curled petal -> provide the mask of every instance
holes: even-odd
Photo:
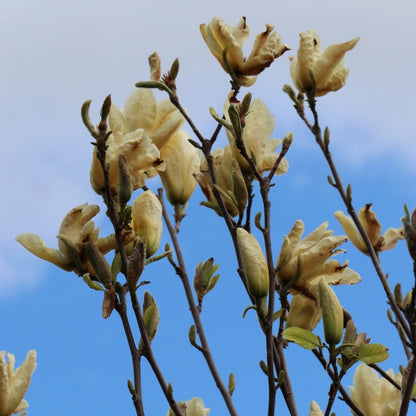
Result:
[[[66,271],[73,271],[73,265],[72,261],[69,257],[65,257],[59,250],[47,247],[43,239],[36,235],[31,233],[24,233],[16,237],[16,241],[17,241],[21,244],[29,251],[33,254],[42,259],[50,262],[57,266]]]

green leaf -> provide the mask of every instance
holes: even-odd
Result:
[[[309,331],[302,328],[296,327],[286,328],[283,332],[283,336],[286,340],[294,342],[303,348],[310,350],[321,346],[319,339],[316,335]]]
[[[85,273],[82,277],[83,281],[92,289],[98,291],[104,291],[104,288],[96,281],[91,280],[90,275],[89,273]]]
[[[389,357],[388,348],[380,344],[372,343],[374,344],[367,344],[361,345],[358,349],[359,360],[363,362],[368,365],[384,361]]]

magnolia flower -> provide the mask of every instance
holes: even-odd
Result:
[[[157,250],[160,243],[162,232],[162,207],[160,202],[156,195],[151,191],[149,190],[144,192],[133,202],[132,209],[132,220],[131,225],[137,236],[146,238],[146,257],[152,256]]]
[[[367,204],[359,210],[359,219],[365,230],[375,251],[377,252],[389,250],[395,247],[399,239],[403,239],[403,228],[389,228],[382,237],[381,232],[381,225],[377,219],[376,214],[371,209],[371,204]],[[344,214],[340,211],[336,211],[333,215],[337,218],[348,237],[355,246],[366,255],[369,255],[368,250],[361,235],[357,229],[352,219]]]
[[[32,350],[28,352],[25,360],[21,366],[14,371],[15,358],[13,354],[7,353],[8,362],[6,363],[5,357],[6,353],[5,351],[0,351],[0,416],[9,416],[23,411],[28,407],[28,403],[24,400],[24,396],[30,384],[31,377],[36,367],[36,350]],[[23,416],[26,412],[20,414]]]
[[[84,249],[84,243],[88,241],[95,244],[101,253],[105,254],[116,247],[116,240],[114,234],[104,238],[98,238],[99,230],[91,220],[99,211],[98,205],[88,205],[87,203],[72,209],[64,218],[61,224],[58,235],[58,249],[51,248],[47,247],[43,239],[34,234],[28,233],[21,234],[15,238],[20,243],[33,254],[56,265],[66,271],[76,271],[79,273],[85,273],[85,269],[91,269],[86,255]],[[129,232],[124,235],[126,242],[131,241],[131,236]]]
[[[319,299],[319,282],[322,278],[327,284],[337,285],[342,284],[357,284],[361,279],[357,273],[348,267],[348,261],[342,265],[330,257],[346,251],[337,248],[348,239],[344,236],[333,236],[333,230],[327,230],[328,222],[322,224],[305,238],[301,240],[304,230],[304,223],[298,219],[288,235],[284,237],[284,241],[276,265],[278,271],[277,276],[280,281],[288,284],[293,295],[291,310],[288,317],[291,326],[298,326],[310,330],[314,329],[322,316]]]
[[[164,170],[165,166],[160,159],[160,150],[180,127],[184,123],[184,119],[174,105],[167,99],[157,103],[152,90],[148,89],[137,88],[127,97],[122,111],[112,104],[109,114],[109,128],[112,133],[107,141],[106,161],[109,166],[109,181],[114,195],[117,195],[119,176],[118,159],[121,154],[125,155],[131,175],[134,190],[143,187],[147,178],[155,176],[160,170]],[[97,157],[97,150],[95,150],[91,168],[90,179],[93,189],[100,195],[104,187],[104,178],[100,162]]]
[[[243,196],[236,197],[237,189],[237,176],[242,176],[239,166],[233,160],[233,155],[230,146],[226,145],[224,149],[218,148],[212,154],[215,173],[219,189],[226,208],[229,214],[234,217],[238,215],[240,211],[240,204],[245,205],[246,201]],[[214,209],[221,216],[221,212],[213,192],[213,184],[207,161],[203,157],[200,164],[200,171],[194,175],[208,201],[201,204]],[[245,189],[247,194],[247,186],[239,181],[241,194],[243,194]]]
[[[207,45],[224,70],[231,75],[234,81],[238,82],[239,85],[250,86],[255,82],[256,78],[255,76],[262,72],[265,68],[270,66],[273,61],[290,48],[282,43],[279,35],[273,31],[274,27],[266,23],[266,30],[257,36],[251,53],[248,58],[244,57],[242,49],[243,45],[247,40],[249,35],[249,29],[243,16],[236,27],[225,24],[219,17],[214,17],[210,24],[200,24],[200,31]],[[224,53],[225,53],[228,64],[224,61]]]
[[[236,229],[237,240],[240,248],[243,268],[247,279],[247,288],[251,295],[257,299],[266,297],[269,290],[269,274],[266,260],[262,250],[257,240],[253,234],[251,234],[244,229],[240,227]]]
[[[275,120],[264,102],[261,99],[257,98],[252,101],[245,117],[242,138],[248,155],[253,159],[260,174],[272,169],[276,160],[280,155],[275,152],[282,140],[278,139],[269,139],[274,130],[275,124]],[[251,169],[248,162],[242,155],[236,144],[233,134],[227,128],[226,132],[232,150],[233,156],[238,162],[243,173],[246,174],[252,174]],[[288,171],[288,162],[284,157],[281,161],[275,174],[280,175]],[[228,114],[229,100],[227,99],[224,110],[224,114]]]
[[[300,42],[297,57],[292,57],[291,60],[290,70],[292,79],[297,89],[302,92],[306,91],[313,88],[313,82],[309,72],[312,71],[316,82],[316,96],[321,96],[326,94],[331,91],[336,91],[345,85],[349,70],[344,63],[344,57],[345,53],[353,48],[359,41],[358,37],[347,42],[342,43],[329,46],[326,50],[322,52],[321,47],[321,42],[317,34],[311,30],[300,34]]]
[[[350,394],[352,399],[366,416],[398,416],[401,403],[401,392],[385,379],[379,377],[376,371],[367,365],[362,363],[356,369],[353,380],[353,385],[350,389]],[[402,377],[400,373],[395,374],[391,369],[386,372],[390,377],[400,384]]]
[[[310,407],[310,411],[309,416],[324,416],[324,415],[323,411],[322,411],[317,403],[318,402],[312,401]]]
[[[161,151],[161,159],[166,163],[166,170],[159,172],[160,177],[168,199],[172,205],[185,205],[191,196],[196,186],[197,182],[194,176],[199,170],[200,162],[200,151],[195,148],[189,141],[189,137],[184,131],[180,130],[173,135],[168,144],[163,147]]]
[[[203,401],[199,397],[195,397],[185,402],[178,402],[178,405],[184,415],[185,416],[207,416],[210,412],[211,409],[205,408]],[[174,416],[173,410],[169,409],[166,416]]]

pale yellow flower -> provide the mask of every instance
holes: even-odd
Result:
[[[257,98],[253,100],[245,117],[242,137],[248,156],[254,159],[257,169],[261,175],[265,172],[270,171],[279,155],[276,150],[282,140],[270,138],[275,126],[275,119],[264,102],[261,99]],[[252,173],[250,166],[246,159],[242,156],[240,151],[237,147],[232,133],[227,128],[226,133],[232,150],[233,156],[238,162],[243,173],[248,174]],[[275,174],[280,175],[288,171],[288,162],[284,157],[281,161]],[[228,114],[229,100],[227,99],[224,110],[224,114]]]
[[[172,137],[167,144],[161,149],[161,159],[165,162],[166,166],[165,171],[158,172],[160,177],[168,199],[172,205],[185,205],[193,193],[197,183],[194,175],[199,172],[200,162],[200,151],[195,148],[189,141],[189,135],[180,129]]]
[[[205,408],[203,401],[199,397],[195,397],[185,402],[179,401],[178,405],[184,416],[207,416],[210,412],[211,409]],[[169,409],[166,416],[174,416],[173,410]]]
[[[106,161],[109,166],[109,180],[114,196],[116,196],[119,182],[118,158],[121,153],[125,155],[130,172],[134,190],[143,187],[147,178],[155,176],[160,170],[164,170],[165,166],[160,159],[160,150],[180,127],[184,123],[184,119],[174,105],[167,99],[157,103],[151,89],[137,88],[127,97],[122,111],[112,103],[109,115],[109,128],[112,133],[107,141]],[[97,151],[95,149],[92,163],[90,177],[91,185],[96,192],[101,194],[104,186],[104,177],[100,163],[96,155]]]
[[[309,416],[324,416],[324,415],[323,411],[322,411],[317,403],[318,402],[312,401],[310,407],[310,411]]]
[[[147,190],[137,197],[132,206],[132,221],[131,225],[137,236],[144,237],[146,238],[146,256],[149,257],[153,255],[157,250],[160,243],[162,232],[162,207],[160,202],[156,195],[151,191]]]
[[[24,396],[30,384],[32,375],[36,367],[36,350],[32,350],[28,352],[25,360],[21,366],[14,371],[15,359],[13,354],[7,353],[8,362],[6,363],[5,357],[6,355],[5,351],[0,351],[0,416],[9,416],[23,411],[28,407],[28,403],[24,400]],[[26,412],[20,414],[23,416]]]
[[[395,247],[399,239],[403,239],[403,228],[388,228],[382,237],[381,232],[381,225],[376,216],[375,212],[371,210],[371,204],[367,204],[359,210],[359,219],[365,230],[375,251],[377,252],[389,250]],[[333,215],[337,218],[348,237],[355,246],[366,255],[368,255],[368,250],[361,235],[355,225],[352,219],[340,211],[336,211]]]
[[[282,43],[279,35],[273,31],[274,27],[266,23],[266,30],[257,36],[251,53],[246,59],[244,56],[242,48],[244,43],[248,40],[249,32],[245,17],[242,17],[238,24],[234,27],[226,24],[218,17],[214,17],[210,23],[200,25],[201,34],[212,53],[227,73],[231,72],[222,58],[226,49],[226,58],[233,74],[229,73],[239,85],[250,86],[255,82],[256,78],[255,76],[262,72],[265,68],[270,66],[273,61],[290,48]]]
[[[233,217],[238,215],[239,213],[238,203],[234,195],[232,172],[232,167],[233,155],[230,146],[226,145],[224,149],[218,148],[212,154],[215,172],[219,188],[222,190],[221,195],[228,213]],[[203,156],[200,165],[200,171],[194,175],[208,201],[202,204],[213,208],[220,216],[221,213],[213,192],[213,184],[207,161]]]
[[[376,371],[367,365],[362,363],[356,369],[353,380],[353,385],[350,389],[350,394],[352,399],[366,416],[398,416],[401,403],[401,392],[385,379],[379,377]],[[386,373],[400,385],[402,377],[400,373],[394,374],[393,370],[389,369]]]
[[[321,312],[319,298],[319,282],[322,278],[327,284],[337,285],[342,284],[355,284],[361,280],[360,276],[353,270],[347,267],[348,261],[342,265],[330,257],[346,251],[337,248],[348,239],[344,236],[333,236],[333,231],[327,229],[329,223],[325,222],[303,239],[304,225],[301,220],[297,220],[294,226],[288,235],[284,237],[284,241],[280,251],[276,266],[278,271],[277,276],[280,281],[290,285],[290,292],[294,295],[292,301],[294,310],[289,312],[288,320],[291,326],[299,326],[305,329],[311,330],[315,328],[321,317]]]
[[[20,243],[33,254],[40,258],[48,261],[66,271],[76,271],[79,273],[86,271],[79,270],[76,259],[74,259],[74,255],[78,256],[81,261],[83,268],[90,269],[88,260],[83,248],[84,242],[88,241],[95,244],[102,253],[105,254],[116,247],[116,240],[114,234],[104,238],[98,238],[99,230],[91,219],[100,211],[98,205],[88,205],[87,203],[72,209],[64,218],[61,224],[58,235],[58,249],[51,248],[47,247],[43,239],[36,235],[31,233],[21,234],[15,238]],[[126,233],[125,237],[127,242],[132,238]]]
[[[263,298],[267,296],[269,289],[269,274],[266,259],[262,250],[255,236],[239,226],[236,231],[237,239],[241,254],[242,264],[247,280],[247,287],[250,294],[256,298]]]
[[[321,42],[317,34],[311,30],[300,34],[300,42],[297,56],[291,58],[290,72],[293,81],[297,89],[303,93],[313,87],[313,82],[309,72],[312,71],[316,82],[316,96],[322,96],[329,92],[338,90],[345,85],[349,70],[344,63],[344,57],[345,53],[353,48],[359,41],[358,37],[347,42],[331,45],[323,52],[321,48]]]

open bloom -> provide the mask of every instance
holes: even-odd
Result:
[[[146,178],[154,176],[166,167],[160,159],[160,150],[180,127],[184,123],[184,119],[174,105],[167,99],[157,103],[153,93],[151,89],[136,88],[127,98],[122,110],[112,104],[109,114],[109,128],[112,133],[107,141],[106,161],[109,166],[109,179],[113,194],[117,195],[119,176],[118,159],[121,154],[125,155],[132,179],[133,189],[143,188]],[[91,168],[90,179],[93,189],[100,194],[104,186],[104,176],[95,149]]]
[[[13,354],[7,353],[8,362],[6,363],[5,357],[6,355],[5,351],[0,351],[0,416],[9,416],[23,411],[28,407],[28,403],[24,400],[24,396],[30,384],[31,377],[36,367],[36,350],[32,350],[28,352],[25,360],[21,366],[14,371],[15,358]]]
[[[366,416],[397,416],[401,405],[401,394],[399,390],[395,388],[392,384],[385,379],[379,377],[376,371],[367,365],[362,363],[356,369],[353,380],[353,385],[350,389],[350,394],[352,399]],[[389,369],[386,373],[397,382],[401,385],[401,373],[394,374],[393,370]]]
[[[297,56],[291,58],[290,70],[292,79],[297,89],[303,93],[313,87],[313,82],[309,72],[312,71],[316,82],[316,95],[321,96],[326,94],[331,91],[336,91],[345,85],[349,70],[344,63],[344,57],[345,53],[353,48],[359,41],[358,37],[347,42],[331,45],[324,51],[321,50],[321,42],[317,34],[313,30],[309,30],[300,34],[300,42]]]
[[[29,251],[40,258],[48,261],[66,271],[78,271],[78,273],[84,273],[86,269],[90,269],[89,262],[84,250],[84,243],[88,241],[95,244],[101,253],[105,254],[116,247],[116,240],[114,234],[104,238],[98,238],[99,230],[91,219],[100,211],[98,205],[88,205],[87,203],[72,209],[64,218],[61,224],[58,235],[58,249],[51,248],[47,247],[43,239],[36,235],[31,233],[21,234],[15,238],[20,243]],[[128,243],[129,237],[129,233],[125,233],[125,237]],[[77,264],[80,261],[82,265]]]
[[[382,237],[381,232],[381,225],[376,216],[375,212],[371,210],[371,204],[367,204],[359,210],[359,219],[365,230],[375,251],[377,252],[389,250],[395,247],[399,239],[403,239],[403,228],[388,228]],[[352,243],[361,251],[368,256],[368,250],[361,235],[355,225],[352,219],[340,211],[336,211],[334,215],[338,220]]]
[[[246,59],[242,50],[243,44],[247,41],[249,34],[249,29],[246,23],[245,17],[242,17],[238,24],[234,27],[226,24],[218,17],[214,17],[209,24],[200,24],[201,33],[208,47],[226,72],[228,72],[239,85],[250,86],[255,82],[256,76],[272,63],[275,59],[283,54],[289,47],[283,44],[279,35],[273,31],[274,27],[266,23],[266,30],[257,36],[251,53]],[[224,61],[224,52],[229,66]]]
[[[319,282],[321,278],[328,284],[336,285],[343,284],[355,284],[361,280],[360,276],[353,270],[347,267],[349,262],[342,264],[330,257],[346,251],[337,248],[348,239],[344,236],[334,236],[332,230],[326,230],[329,223],[325,222],[303,239],[304,225],[301,220],[297,220],[294,226],[288,235],[284,237],[284,241],[276,265],[278,271],[277,275],[279,280],[289,285],[290,291],[293,295],[291,310],[288,318],[289,326],[298,326],[310,330],[314,329],[322,316],[319,299]]]
[[[200,162],[200,151],[195,148],[189,141],[189,136],[184,131],[180,130],[172,136],[167,145],[161,149],[161,159],[165,162],[166,166],[165,171],[158,172],[160,177],[168,199],[172,205],[185,205],[193,193],[196,186],[197,182],[194,176],[199,170]]]
[[[210,412],[211,409],[205,408],[203,401],[199,397],[195,397],[185,402],[178,402],[179,407],[185,416],[207,416]],[[174,416],[173,410],[169,409],[166,416]]]
[[[258,171],[262,174],[272,169],[279,155],[276,150],[282,140],[278,139],[271,139],[270,137],[274,130],[275,124],[275,119],[264,102],[261,99],[257,98],[252,101],[244,121],[244,126],[242,134],[242,139],[248,155],[254,160]],[[233,134],[227,128],[226,132],[231,148],[233,156],[239,164],[242,172],[245,174],[251,174],[251,169],[249,163],[242,155],[236,144]],[[281,161],[275,174],[280,175],[288,171],[288,162],[284,157]],[[227,99],[224,110],[224,114],[228,114],[229,101]]]

